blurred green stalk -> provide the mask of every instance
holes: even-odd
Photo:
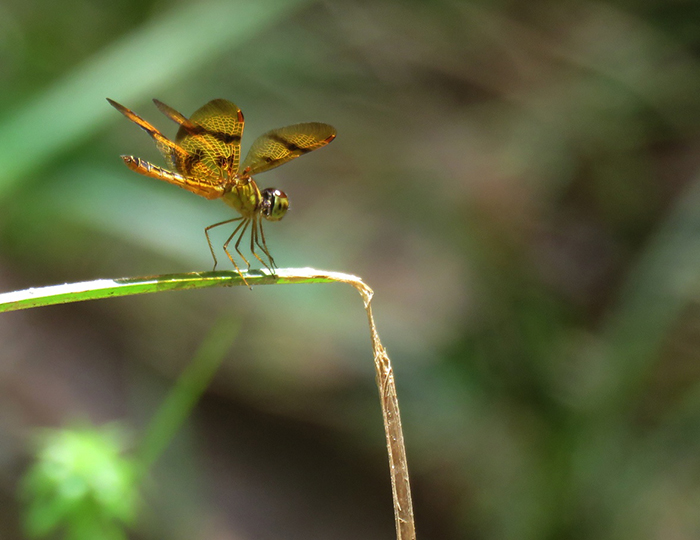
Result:
[[[230,317],[224,317],[215,324],[200,346],[192,361],[185,369],[154,416],[145,432],[137,457],[137,480],[141,478],[161,456],[185,421],[210,383],[214,375],[224,360],[226,354],[238,334],[239,326],[238,322]]]

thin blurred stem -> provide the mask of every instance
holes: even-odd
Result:
[[[141,443],[138,459],[140,476],[145,474],[158,459],[181,427],[208,386],[215,373],[224,361],[226,353],[230,348],[238,333],[238,324],[229,317],[218,320],[203,341],[190,364],[185,369],[151,421]]]

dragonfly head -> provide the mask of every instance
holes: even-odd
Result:
[[[287,195],[282,190],[271,188],[262,190],[262,206],[261,211],[263,216],[270,221],[278,221],[282,219],[288,210],[289,204]]]

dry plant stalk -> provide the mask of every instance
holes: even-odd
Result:
[[[343,275],[342,281],[352,285],[359,291],[363,299],[369,322],[376,374],[376,381],[379,389],[389,461],[397,536],[397,540],[415,540],[416,536],[409,475],[399,407],[393,371],[386,349],[382,346],[373,317],[371,303],[373,292],[362,280],[354,276]]]

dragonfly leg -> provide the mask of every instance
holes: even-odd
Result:
[[[259,219],[253,218],[253,225],[251,233],[251,244],[250,242],[251,251],[253,254],[263,266],[269,270],[274,273],[272,269],[268,265],[255,251],[255,245],[259,246],[258,237],[258,223],[261,221]]]
[[[246,264],[249,269],[250,267],[250,263],[242,253],[239,248],[240,243],[242,238],[246,231],[250,223],[250,219],[248,218],[243,220],[237,227],[225,243],[224,245],[224,249],[228,256],[233,262],[233,259],[228,249],[229,244],[238,233],[238,237],[234,247],[236,251]]]
[[[249,223],[249,219],[244,219],[236,228],[224,244],[223,248],[228,257],[236,269],[236,270],[246,284],[250,288],[247,281],[243,275],[239,267],[231,254],[228,249],[230,243],[241,228],[242,228],[241,236],[245,231]],[[236,250],[241,257],[246,263],[249,267],[250,265],[248,261],[242,254],[238,249],[237,245],[240,241],[240,237],[236,245]]]
[[[262,220],[260,220],[259,223],[260,236],[255,235],[256,243],[262,250],[268,258],[270,263],[269,267],[273,274],[276,267],[276,264],[267,247],[265,239]],[[260,240],[263,240],[261,245]]]
[[[214,224],[209,226],[204,229],[209,248],[211,253],[214,260],[214,266],[212,271],[215,271],[218,263],[209,235],[209,231],[214,228],[219,226],[241,220],[244,217],[235,218],[220,222]]]

